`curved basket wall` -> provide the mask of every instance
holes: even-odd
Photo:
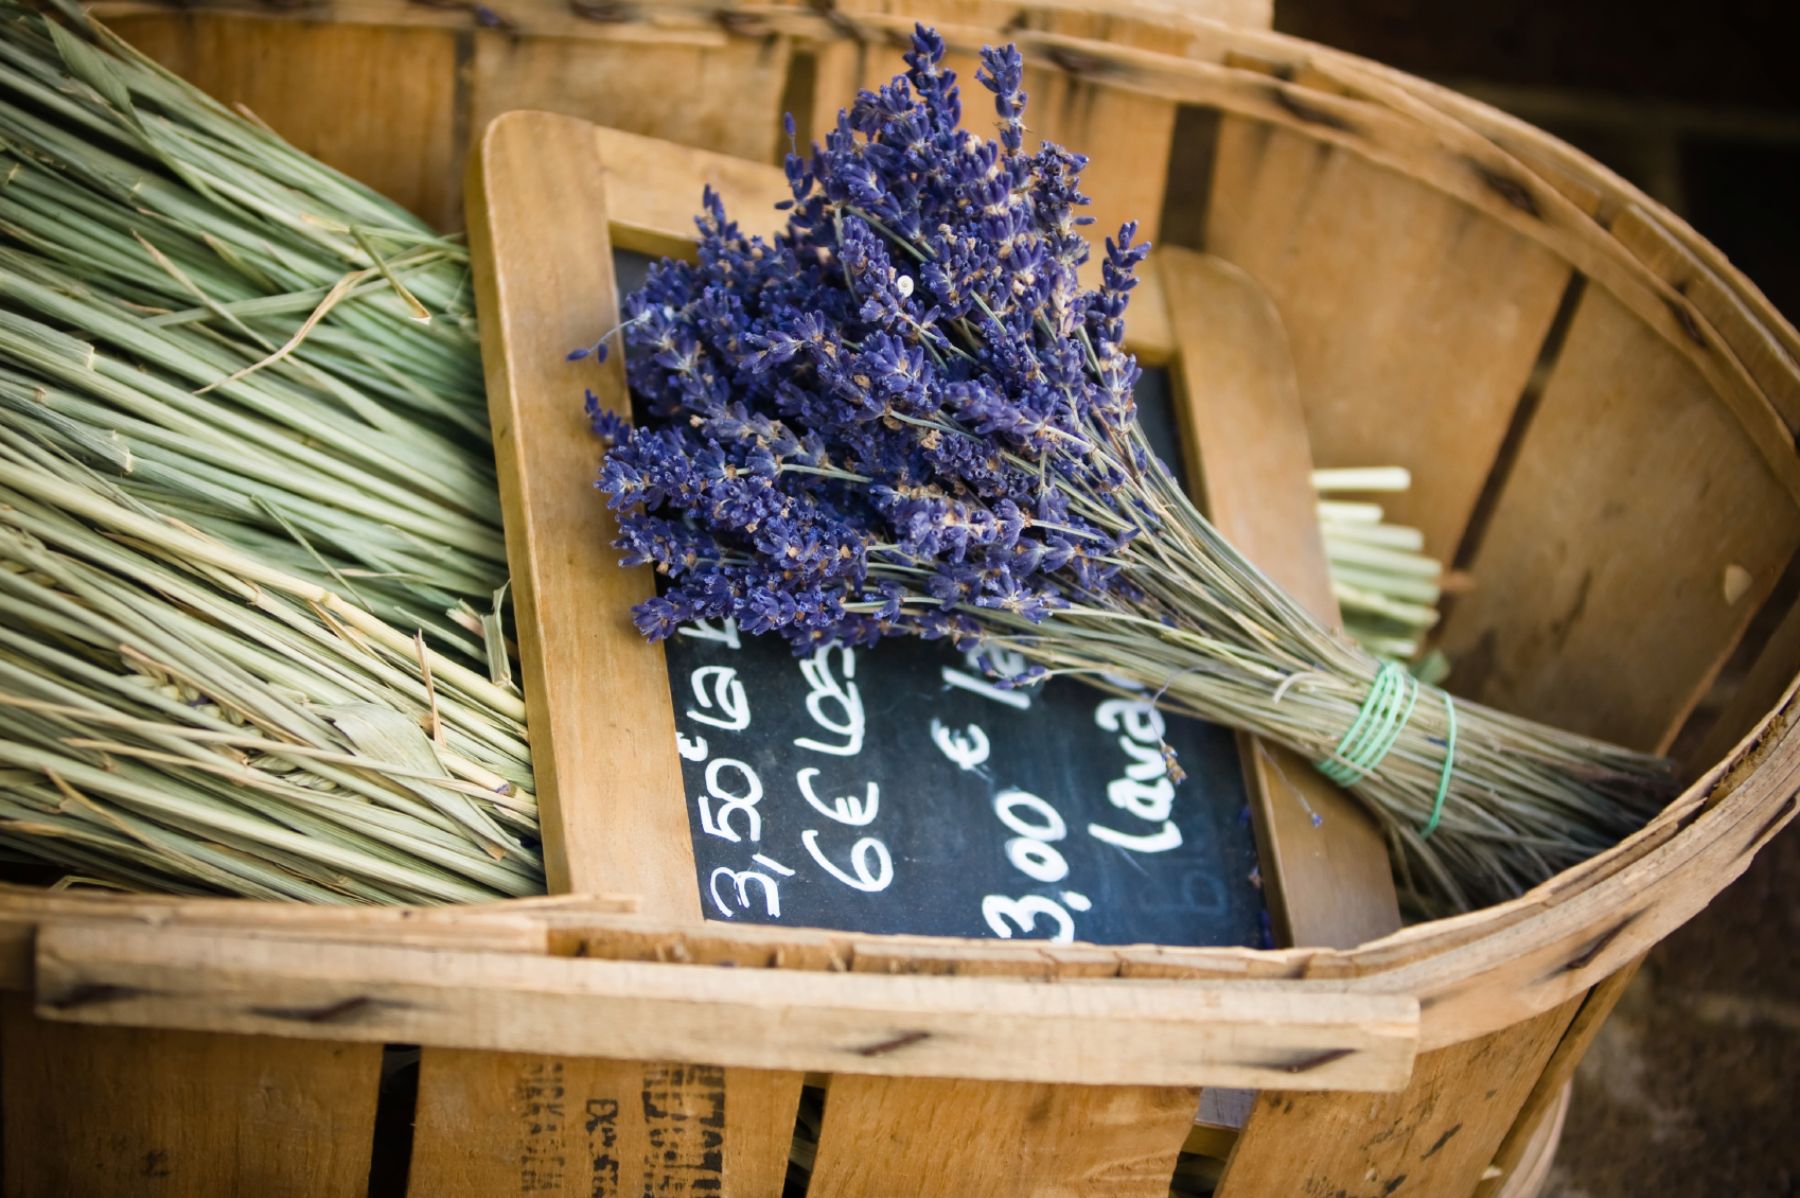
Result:
[[[601,1028],[552,1044],[513,1034],[491,1013],[423,1035],[346,976],[300,986],[308,954],[264,950],[292,938],[317,942],[320,962],[385,962],[331,953],[352,940],[397,945],[396,953],[553,953],[683,965],[705,990],[713,963],[775,967],[757,1001],[812,1011],[818,979],[859,972],[1015,976],[1103,990],[1097,979],[1164,979],[1293,1011],[1358,999],[1416,1001],[1418,1057],[1404,1089],[1377,1097],[1334,1093],[1296,1060],[1289,1091],[1265,1085],[1218,1185],[1229,1198],[1276,1193],[1499,1194],[1596,1027],[1644,951],[1700,908],[1795,814],[1800,755],[1790,682],[1800,661],[1800,618],[1782,581],[1800,544],[1800,336],[1726,260],[1678,219],[1572,148],[1484,106],[1376,64],[1241,25],[1267,19],[1254,0],[1213,5],[1220,24],[1145,1],[1105,16],[1063,3],[616,6],[527,0],[468,6],[362,0],[284,14],[101,6],[125,36],[320,154],[448,226],[457,222],[462,145],[498,112],[543,107],[706,149],[772,162],[784,109],[814,129],[855,84],[887,77],[914,16],[938,24],[966,68],[982,41],[1020,42],[1039,132],[1088,153],[1100,227],[1137,217],[1153,240],[1207,250],[1242,267],[1271,294],[1290,333],[1318,463],[1408,465],[1416,485],[1392,512],[1476,580],[1441,630],[1460,694],[1650,750],[1684,745],[1693,785],[1642,833],[1511,903],[1345,948],[1102,950],[665,925],[597,903],[521,904],[497,912],[272,914],[262,906],[8,894],[0,904],[10,983],[38,999],[9,998],[3,1047],[8,1193],[137,1192],[125,1164],[180,1138],[189,1192],[365,1192],[382,1039],[424,1042],[412,1193],[592,1192],[600,1159],[651,1170],[652,1145],[721,1156],[729,1193],[778,1193],[804,1069],[835,1070],[813,1182],[816,1193],[1147,1193],[1164,1186],[1192,1119],[1194,1092],[1136,1076],[948,1082],[908,1074],[899,1040],[840,1055],[755,1056],[731,1015],[659,1051],[732,1068],[621,1063]],[[1153,292],[1132,309],[1144,344],[1167,343]],[[252,1000],[268,986],[338,996],[293,1006]],[[211,988],[253,998],[191,1010],[173,996]],[[142,1035],[45,1019],[190,1028]],[[203,1008],[229,1028],[281,1038],[201,1035]],[[10,1150],[17,1143],[56,1145],[47,1164]],[[541,985],[523,965],[507,1003]],[[113,1142],[85,1132],[104,1104]]]

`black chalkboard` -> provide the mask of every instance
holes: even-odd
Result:
[[[948,644],[892,640],[867,651],[832,648],[800,660],[778,639],[740,636],[728,625],[682,629],[666,646],[702,906],[713,919],[892,933],[1193,945],[1269,943],[1236,738],[1213,725],[1165,716],[1143,699],[1121,699],[1065,679],[1014,693],[995,689],[972,662]],[[1138,396],[1148,431],[1167,461],[1176,461],[1167,374],[1148,370]],[[645,260],[621,253],[616,259],[622,288],[640,281]],[[1188,776],[1179,785],[1169,781],[1158,745],[1166,739]]]

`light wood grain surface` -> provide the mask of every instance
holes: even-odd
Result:
[[[787,212],[775,209],[778,203],[793,199],[783,170],[765,163],[694,148],[609,127],[593,126],[592,131],[605,190],[611,243],[617,249],[691,259],[696,245],[695,215],[700,211],[703,189],[709,186],[719,193],[731,216],[747,234],[771,236],[785,225]]]
[[[1777,705],[1800,671],[1800,602],[1793,604],[1767,639],[1753,665],[1739,683],[1729,702],[1719,711],[1697,747],[1683,763],[1687,777],[1696,777],[1725,760]]]
[[[1780,483],[1757,458],[1745,432],[1683,358],[1604,292],[1590,286],[1579,303],[1563,349],[1498,497],[1494,517],[1468,566],[1474,587],[1447,611],[1440,643],[1455,664],[1458,694],[1636,748],[1665,751],[1800,544],[1800,517]],[[1633,435],[1617,435],[1627,411],[1635,414]]]
[[[1200,1092],[1193,1086],[1050,1085],[844,1074],[831,1079],[810,1194],[848,1196],[876,1193],[995,1196],[1082,1195],[1086,1198],[1150,1198],[1164,1194],[1195,1117]],[[862,937],[843,958],[846,968],[860,974],[1056,980],[1115,977],[1104,954],[1069,945],[1054,964],[1022,954],[1002,961],[971,952],[945,962],[903,938]]]
[[[1469,1194],[1478,1184],[1582,1001],[1579,997],[1506,1031],[1421,1055],[1410,1083],[1399,1092],[1362,1098],[1342,1094],[1271,1092],[1261,1095],[1228,1161],[1215,1198],[1262,1198],[1266,1195],[1332,1193],[1332,1187],[1353,1179],[1367,1193],[1392,1198],[1437,1198]]]
[[[1476,1191],[1476,1198],[1512,1198],[1537,1192],[1530,1187],[1534,1173],[1543,1172],[1543,1133],[1566,1113],[1570,1084],[1576,1068],[1594,1038],[1638,972],[1645,958],[1640,957],[1594,987],[1578,1008],[1494,1156],[1492,1168]]]
[[[780,104],[791,42],[784,38],[763,39],[715,37],[663,42],[651,53],[641,40],[519,37],[497,29],[475,37],[470,72],[470,128],[479,132],[504,113],[521,110],[547,111],[575,117],[584,122],[764,163],[773,161],[780,135]]]
[[[815,1171],[807,1193],[814,1198],[847,1198],[883,1194],[939,1198],[1166,1198],[1175,1157],[1195,1116],[1193,1091],[1184,1087],[1105,1087],[838,1076],[830,1082]]]
[[[565,360],[571,349],[592,344],[618,323],[618,299],[612,273],[603,170],[589,124],[572,118],[523,111],[502,117],[484,132],[471,168],[469,210],[478,307],[548,876],[552,892],[611,890],[641,895],[646,912],[700,919],[668,680],[660,648],[645,642],[630,624],[630,607],[655,593],[649,569],[626,570],[616,565],[616,525],[594,488],[602,452],[582,410],[582,392],[590,387],[613,410],[629,410],[621,359],[615,354],[604,366]]]
[[[793,1092],[789,1103],[746,1101],[759,1097],[729,1083],[733,1070],[712,1066],[505,1052],[436,1050],[422,1056],[420,1086],[436,1097],[420,1110],[414,1143],[432,1146],[414,1153],[408,1190],[422,1198],[473,1198],[512,1193],[587,1196],[648,1193],[676,1196],[738,1195],[776,1198],[782,1191],[801,1075],[783,1073]]]
[[[1445,561],[1452,558],[1525,386],[1570,274],[1567,264],[1519,234],[1477,217],[1457,200],[1369,165],[1344,150],[1321,149],[1309,136],[1264,123],[1228,116],[1221,121],[1206,232],[1207,248],[1247,270],[1271,295],[1291,338],[1305,416],[1319,466],[1400,465],[1413,473],[1410,491],[1382,498],[1390,520],[1425,531],[1427,552]]]
[[[148,943],[130,924],[46,927],[38,936],[38,1016],[75,1021],[477,1048],[649,1061],[688,1059],[765,1069],[1103,1084],[1263,1086],[1292,1080],[1343,1090],[1401,1086],[1409,1076],[1418,1032],[1418,1004],[1405,996],[1349,994],[1333,983],[1299,984],[1281,990],[1122,979],[1044,985],[1027,981],[734,969],[319,943],[300,953],[290,944],[230,933],[166,931]]]
[[[25,997],[0,997],[0,1088],[4,1088],[4,1192],[12,1198],[125,1198],[179,1195],[183,1198],[361,1198],[367,1188],[382,1047],[375,1043],[349,1044],[161,1029],[81,1027],[38,1020]]]
[[[457,37],[452,31],[313,23],[272,22],[250,14],[188,12],[176,15],[162,14],[126,15],[109,22],[122,37],[226,104],[241,107],[278,130],[290,143],[343,171],[440,228],[454,227],[460,207],[453,164],[457,156]]]
[[[1177,414],[1195,493],[1215,526],[1249,559],[1330,627],[1339,623],[1311,485],[1312,456],[1293,361],[1281,321],[1268,297],[1243,271],[1212,257],[1165,248],[1160,263],[1176,352]],[[1375,823],[1354,798],[1325,779],[1303,757],[1252,737],[1239,738],[1256,823],[1266,891],[1282,944],[1352,947],[1394,931],[1401,925],[1386,845]]]

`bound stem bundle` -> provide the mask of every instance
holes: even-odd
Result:
[[[919,29],[902,76],[843,111],[823,147],[787,160],[793,197],[787,229],[772,242],[745,236],[709,194],[697,264],[663,262],[626,304],[627,367],[640,418],[635,427],[596,405],[596,430],[613,441],[600,480],[620,518],[627,563],[653,563],[669,579],[664,593],[637,608],[638,627],[657,638],[691,618],[735,618],[749,632],[777,632],[802,653],[827,642],[866,644],[894,634],[952,638],[984,648],[1009,685],[1060,675],[1146,692],[1170,709],[1246,729],[1297,748],[1361,797],[1383,823],[1415,885],[1461,907],[1509,896],[1619,839],[1653,811],[1668,779],[1664,762],[1452,699],[1327,631],[1221,538],[1150,450],[1131,400],[1138,367],[1122,349],[1124,313],[1145,248],[1130,225],[1107,244],[1099,289],[1082,287],[1081,157],[1052,144],[1024,152],[1022,62],[1014,48],[984,50],[981,82],[993,92],[1001,137],[987,143],[960,128],[960,96],[935,33]]]
[[[504,557],[463,248],[171,76],[71,10],[64,25],[11,5],[0,8],[0,846],[113,885],[337,902],[454,902],[542,892],[543,882],[522,701],[510,684],[500,604]]]
[[[1418,656],[1422,639],[1439,620],[1437,607],[1442,591],[1443,564],[1424,554],[1424,534],[1416,528],[1386,523],[1382,505],[1364,500],[1346,501],[1342,495],[1406,491],[1411,485],[1410,471],[1397,467],[1365,467],[1314,470],[1312,483],[1321,496],[1318,509],[1322,539],[1345,632],[1380,658],[1408,661]],[[1428,680],[1439,681],[1444,668],[1441,654],[1430,654],[1414,670]]]

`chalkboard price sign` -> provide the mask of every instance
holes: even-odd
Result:
[[[1254,882],[1255,856],[1235,738],[1218,727],[1165,716],[1143,697],[1115,697],[1068,680],[1020,690],[999,690],[977,665],[945,643],[887,642],[868,651],[834,647],[797,659],[779,639],[741,636],[728,624],[684,627],[667,647],[702,902],[711,918],[867,931],[1108,943],[1261,944],[1265,910]],[[1186,780],[1173,781],[1162,748],[1166,742],[1178,755]]]
[[[866,651],[834,648],[796,659],[783,641],[716,625],[685,627],[665,644],[702,906],[711,919],[890,933],[1169,945],[1266,945],[1269,935],[1236,738],[1218,727],[1162,714],[1143,698],[1116,698],[1069,679],[1013,692],[996,688],[979,667],[947,643],[890,640]],[[1168,372],[1148,367],[1135,388],[1141,422],[1156,452],[1180,471]],[[613,258],[621,291],[642,285],[649,259],[618,251]],[[1187,778],[1173,782],[1160,749],[1172,747]]]

